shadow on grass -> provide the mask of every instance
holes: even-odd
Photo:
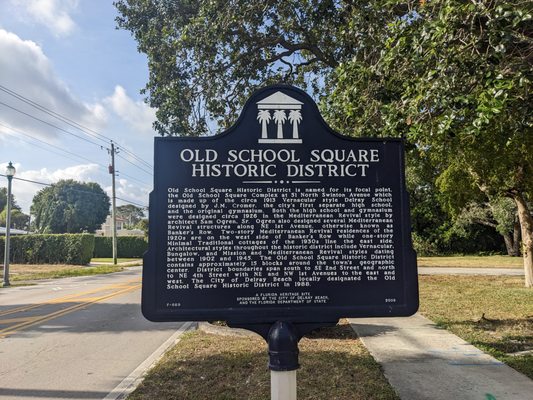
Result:
[[[265,400],[270,399],[270,374],[267,367],[267,355],[266,348],[261,340],[236,339],[221,343],[218,338],[205,339],[211,335],[196,333],[185,340],[184,347],[180,349],[180,345],[165,358],[162,363],[152,370],[143,383],[129,398],[135,400],[156,399],[160,400],[175,399],[207,399],[218,400],[241,399]],[[365,351],[359,352],[352,349],[340,350],[345,345],[337,342],[338,350],[329,349],[313,340],[304,340],[301,346],[300,360],[301,368],[298,372],[298,398],[318,400],[343,399],[399,399],[382,375],[379,367]],[[308,347],[319,347],[314,351]]]
[[[331,327],[326,327],[317,329],[311,332],[304,336],[305,338],[314,339],[353,339],[357,338],[357,336],[349,323],[341,322],[335,326]]]
[[[342,319],[337,325],[333,326],[329,326],[315,329],[311,332],[304,335],[304,338],[315,339],[356,339],[357,335],[348,322],[349,321]],[[226,329],[228,326],[225,321],[210,321],[209,324],[217,328],[221,327]],[[243,328],[239,326],[239,328]]]
[[[461,329],[466,329],[475,334],[480,334],[488,338],[492,337],[494,340],[476,340],[471,342],[475,345],[493,349],[502,353],[511,353],[533,349],[533,319],[529,318],[507,319],[492,319],[482,318],[477,321],[466,320],[460,321],[451,321],[441,322],[442,326],[449,327],[458,327]]]
[[[438,321],[439,326],[450,330],[468,341],[478,348],[503,362],[518,371],[533,379],[533,354],[527,354],[514,355],[512,354],[533,349],[533,318],[527,318],[503,319],[498,319],[482,318],[476,321],[468,320],[457,320],[453,321],[445,320]]]

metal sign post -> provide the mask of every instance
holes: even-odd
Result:
[[[297,370],[289,371],[275,371],[271,370],[271,400],[297,400]]]
[[[269,367],[271,371],[271,400],[296,400],[297,394],[296,395],[297,381],[296,371],[299,367],[298,360],[298,338],[293,326],[289,323],[283,322],[277,322],[271,327],[268,340],[269,356],[270,358]]]
[[[293,395],[298,364],[298,340],[313,329],[333,325],[342,317],[405,316],[413,314],[419,308],[416,260],[411,241],[408,196],[405,188],[403,140],[393,138],[371,138],[357,139],[341,135],[327,126],[311,98],[303,91],[287,85],[274,85],[259,90],[249,99],[235,125],[219,135],[199,138],[159,137],[155,139],[154,191],[150,195],[149,249],[144,256],[142,300],[142,313],[152,321],[225,320],[229,325],[258,332],[268,343],[273,395],[286,399]]]

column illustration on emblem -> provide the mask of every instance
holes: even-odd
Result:
[[[257,141],[260,143],[281,144],[286,143],[302,143],[302,139],[299,136],[298,126],[301,122],[303,117],[301,111],[303,103],[279,91],[257,102],[258,112],[257,118],[262,127],[260,139]],[[273,139],[268,137],[268,124],[272,118],[276,125],[276,135]],[[287,120],[292,124],[292,138],[284,138],[284,125]],[[269,110],[274,110],[272,115]]]

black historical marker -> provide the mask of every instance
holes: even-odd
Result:
[[[236,124],[224,133],[211,137],[194,138],[160,137],[155,139],[154,189],[150,197],[149,251],[144,256],[142,307],[144,315],[152,321],[226,320],[233,324],[270,324],[281,321],[299,324],[335,321],[342,317],[405,316],[413,314],[418,309],[418,291],[415,253],[412,249],[408,197],[405,187],[403,142],[399,139],[356,139],[337,134],[326,125],[311,98],[301,90],[289,86],[277,85],[258,90],[249,100]]]

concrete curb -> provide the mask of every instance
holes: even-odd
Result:
[[[129,375],[120,382],[103,400],[120,400],[124,399],[135,390],[142,381],[147,372],[161,359],[169,348],[179,342],[184,332],[195,328],[195,322],[186,322],[168,339],[144,361]]]

